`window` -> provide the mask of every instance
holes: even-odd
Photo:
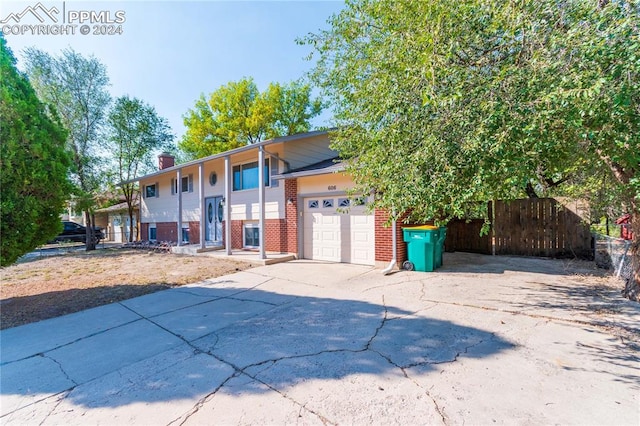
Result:
[[[350,205],[350,200],[347,198],[339,198],[338,201],[338,207],[349,207]]]
[[[259,225],[256,223],[246,223],[243,228],[244,238],[244,246],[251,248],[256,248],[260,246],[259,237]]]
[[[333,207],[334,200],[332,199],[327,199],[323,200],[323,207],[325,208],[329,208]]]
[[[187,176],[182,177],[181,190],[183,192],[193,192],[193,176],[194,175],[190,174]]]
[[[217,176],[216,172],[211,172],[209,176],[209,182],[211,186],[215,186],[217,182]]]
[[[189,241],[189,228],[182,228],[182,242],[184,243],[188,243]]]
[[[309,209],[313,209],[318,208],[319,204],[318,205],[318,200],[309,200],[308,203],[308,207]]]
[[[148,238],[150,241],[154,241],[157,240],[157,229],[154,225],[153,227],[149,227]]]
[[[189,174],[188,176],[183,176],[181,179],[181,183],[180,188],[181,192],[193,192],[193,174]],[[171,181],[172,195],[177,194],[178,190],[177,179],[172,179]]]
[[[144,191],[143,194],[145,198],[154,198],[159,196],[159,190],[157,182],[156,184],[147,185],[144,187]]]
[[[254,162],[233,166],[233,190],[235,191],[258,188],[258,161]],[[264,165],[264,185],[269,187],[270,179],[269,159],[267,158]]]

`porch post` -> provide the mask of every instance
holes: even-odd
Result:
[[[201,161],[198,166],[199,176],[199,184],[200,218],[199,234],[200,248],[204,249],[206,245],[205,242],[205,231],[206,221],[204,185],[204,165]]]
[[[264,147],[260,145],[258,153],[258,175],[259,201],[258,199],[259,207],[259,259],[266,259],[264,235],[265,235],[265,210],[264,206],[265,200],[264,169]]]
[[[178,169],[177,171],[175,187],[174,187],[177,191],[177,206],[178,210],[177,221],[177,246],[182,246],[182,187],[181,183],[182,175],[182,170]]]
[[[224,176],[224,193],[225,207],[224,211],[225,229],[225,247],[227,256],[232,254],[231,218],[231,200],[230,198],[232,181],[233,177],[231,172],[230,157],[225,155],[224,165],[225,169]]]

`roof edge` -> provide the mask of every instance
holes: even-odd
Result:
[[[137,182],[141,180],[156,176],[172,171],[176,171],[180,169],[196,165],[228,156],[233,155],[254,149],[278,143],[286,142],[308,138],[324,134],[328,134],[335,129],[322,130],[318,130],[275,138],[244,146],[205,157],[180,164],[151,173],[137,178],[124,181],[118,183],[117,186],[130,183]]]

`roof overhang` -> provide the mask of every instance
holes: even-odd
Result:
[[[305,177],[323,175],[343,172],[346,168],[345,164],[337,157],[330,159],[294,170],[280,174],[272,176],[272,179],[284,179]]]
[[[137,178],[124,181],[117,184],[118,186],[143,180],[148,179],[167,173],[176,171],[185,168],[205,163],[214,160],[246,152],[279,143],[284,143],[296,140],[299,140],[327,134],[333,129],[328,130],[320,130],[303,133],[287,136],[272,139],[241,147],[199,159],[169,167]]]

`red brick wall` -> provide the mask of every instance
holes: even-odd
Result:
[[[286,252],[286,228],[284,219],[265,219],[265,251],[278,252]]]
[[[243,225],[243,221],[239,220],[231,220],[231,249],[243,249],[243,234],[242,229]]]
[[[192,244],[199,244],[200,242],[200,223],[197,221],[190,221],[189,223],[188,221],[189,231],[189,243]]]
[[[287,231],[285,219],[265,219],[265,251],[277,252],[279,253],[288,252],[287,245]],[[243,226],[245,222],[241,220],[235,220],[231,222],[232,245],[232,249],[240,249],[244,248],[243,231]],[[297,251],[291,251],[294,253]]]
[[[166,241],[177,242],[177,222],[163,222],[161,223],[156,223],[156,236],[158,241]],[[199,244],[199,222],[195,221],[185,222],[189,226],[189,244]],[[149,223],[141,223],[141,240],[148,240],[149,236]]]
[[[177,222],[162,222],[156,224],[157,241],[168,241],[177,242]]]
[[[282,250],[283,252],[294,253],[298,254],[298,217],[297,200],[298,190],[297,179],[285,179],[285,218],[283,226],[285,233],[285,244]],[[293,200],[292,204],[286,203],[289,199]]]
[[[393,256],[392,245],[392,228],[390,223],[388,227],[384,226],[389,217],[388,212],[376,209],[375,212],[375,241],[376,247],[375,260],[377,261],[390,262]],[[398,221],[396,226],[397,262],[400,264],[407,259],[406,245],[403,241],[402,222]]]

